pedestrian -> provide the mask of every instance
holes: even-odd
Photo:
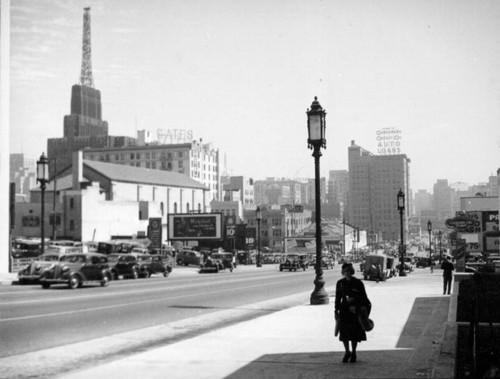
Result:
[[[451,291],[452,275],[452,271],[454,270],[454,266],[452,262],[451,261],[449,256],[447,256],[445,260],[443,262],[441,266],[441,268],[443,271],[443,295],[446,295],[446,292],[449,296]]]
[[[356,352],[357,344],[362,341],[366,341],[366,333],[360,322],[359,315],[361,314],[367,321],[371,308],[371,304],[367,296],[363,282],[357,278],[353,276],[355,271],[351,263],[344,263],[342,266],[342,275],[345,276],[336,283],[335,310],[335,317],[337,324],[339,335],[339,340],[343,342],[345,353],[342,362],[356,362],[357,357]],[[349,343],[351,343],[352,350]]]

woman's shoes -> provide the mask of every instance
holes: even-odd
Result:
[[[354,362],[352,363],[356,362],[356,354],[354,351],[351,355],[350,360],[350,362]]]
[[[349,352],[346,352],[344,356],[342,361],[343,363],[347,363],[349,360],[350,357],[351,359],[351,352],[347,351]]]

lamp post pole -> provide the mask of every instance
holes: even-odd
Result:
[[[442,259],[442,247],[441,243],[442,239],[442,231],[440,231],[438,232],[439,244],[439,250],[440,258],[439,262],[441,265]]]
[[[256,210],[257,231],[258,237],[258,247],[257,258],[256,267],[262,267],[261,260],[261,236],[260,225],[262,217],[262,215],[260,207],[258,206]]]
[[[403,227],[405,206],[405,195],[401,188],[400,189],[397,195],[397,205],[400,216],[400,265],[399,276],[406,276],[405,266],[404,262],[404,258],[406,247],[404,240],[404,231]]]
[[[40,184],[41,194],[41,224],[40,222],[41,228],[41,254],[45,253],[44,252],[45,234],[44,226],[45,198],[45,193],[46,185],[49,181],[48,176],[49,178],[48,168],[49,162],[47,158],[43,152],[39,159],[37,162],[37,180]]]
[[[322,263],[322,246],[321,223],[321,204],[320,181],[320,167],[321,147],[326,148],[325,129],[326,125],[325,120],[326,113],[321,106],[315,97],[310,109],[306,110],[308,125],[308,148],[313,150],[313,154],[315,167],[315,208],[316,238],[316,257],[315,272],[316,276],[314,281],[315,287],[310,298],[310,305],[329,304],[329,299],[328,294],[324,288],[325,282],[323,276]]]
[[[429,264],[431,272],[431,273],[433,272],[432,257],[432,242],[431,238],[432,228],[432,224],[430,220],[429,219],[427,225],[429,236]]]
[[[54,179],[53,199],[52,220],[52,240],[55,241],[56,239],[56,201],[57,181],[57,176],[56,178],[57,172],[57,158],[53,158],[50,160],[54,162],[54,175],[53,179]]]

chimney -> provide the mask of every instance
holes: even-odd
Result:
[[[351,140],[351,146],[354,146],[355,144],[355,140]]]
[[[83,152],[80,150],[81,151],[73,152],[72,161],[73,180],[73,184],[72,186],[73,190],[80,190],[80,184],[83,180]]]

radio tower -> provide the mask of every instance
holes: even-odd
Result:
[[[81,85],[90,87],[94,87],[92,72],[91,55],[91,30],[90,7],[84,8],[83,25],[82,53],[82,61],[80,81]]]

